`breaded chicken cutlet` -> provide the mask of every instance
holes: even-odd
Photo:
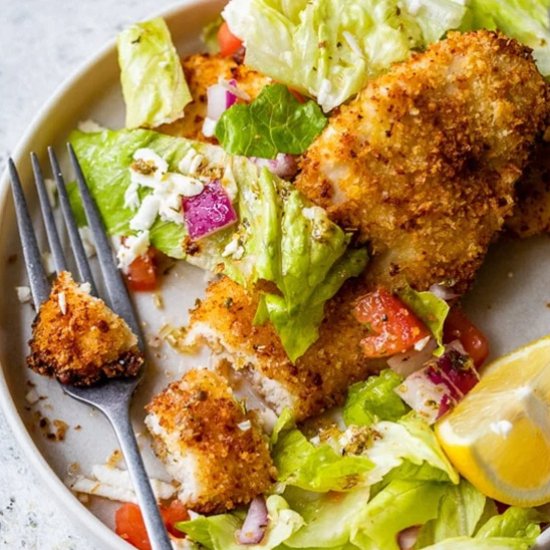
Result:
[[[542,141],[537,146],[532,158],[517,185],[517,203],[512,216],[506,222],[506,228],[513,234],[521,238],[525,238],[550,232],[550,141]],[[546,137],[550,140],[550,127]]]
[[[218,358],[229,361],[234,369],[243,374],[270,407],[279,415],[287,407],[293,411],[299,422],[343,402],[349,385],[366,377],[382,368],[384,361],[366,360],[360,346],[360,341],[368,331],[353,316],[353,301],[366,291],[360,281],[348,281],[338,295],[329,301],[325,308],[325,321],[320,325],[320,337],[294,365],[290,360],[271,324],[256,326],[253,321],[258,304],[258,294],[249,292],[225,276],[208,286],[206,297],[191,313],[191,321],[187,339],[188,344],[208,344]]]
[[[464,292],[482,262],[488,247],[514,206],[514,186],[527,162],[532,145],[544,126],[548,113],[548,89],[533,60],[529,49],[495,32],[479,31],[466,34],[454,33],[374,80],[353,100],[331,117],[325,130],[304,156],[296,186],[312,200],[327,210],[332,219],[344,227],[357,229],[361,240],[370,242],[374,258],[368,269],[368,278],[392,288],[407,282],[418,289],[425,289],[434,283],[447,283]]]
[[[253,498],[269,489],[275,481],[276,472],[271,459],[267,442],[253,415],[246,412],[234,396],[225,379],[214,372],[204,369],[189,371],[178,381],[171,384],[147,406],[148,413],[145,422],[153,437],[155,450],[160,459],[164,461],[169,472],[181,485],[179,497],[186,507],[200,513],[222,512],[250,502]]]
[[[27,360],[28,366],[40,374],[55,376],[61,383],[86,386],[107,378],[136,376],[145,360],[138,347],[137,338],[123,319],[110,310],[101,299],[91,296],[83,286],[76,283],[68,272],[62,272],[54,283],[48,300],[41,305],[33,325],[32,338],[29,343],[31,352]]]

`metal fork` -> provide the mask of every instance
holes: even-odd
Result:
[[[143,515],[153,550],[168,550],[172,548],[150,484],[130,421],[129,407],[132,396],[143,376],[144,368],[135,378],[115,379],[101,385],[89,387],[78,387],[61,384],[64,393],[99,410],[107,417],[117,436]],[[73,166],[79,191],[90,228],[94,238],[97,254],[107,293],[106,301],[111,308],[126,321],[137,337],[140,350],[144,350],[144,339],[124,282],[115,262],[113,252],[94,201],[87,187],[84,176],[75,153],[68,143],[69,155]],[[50,285],[41,262],[41,256],[19,177],[14,162],[10,158],[9,169],[17,220],[33,301],[37,311],[41,304],[49,297]],[[70,204],[63,176],[54,150],[49,146],[48,154],[58,193],[61,209],[81,281],[90,283],[93,294],[97,296],[97,289]],[[67,264],[48,197],[41,168],[37,156],[32,152],[31,158],[35,181],[47,236],[57,273],[67,270]]]

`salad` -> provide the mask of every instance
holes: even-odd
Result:
[[[195,368],[171,384],[148,405],[146,422],[155,450],[175,484],[156,484],[164,519],[177,547],[222,550],[243,548],[365,550],[531,548],[550,520],[549,411],[550,407],[549,338],[542,339],[486,366],[490,343],[459,306],[489,246],[515,214],[517,180],[530,181],[537,169],[530,152],[541,140],[549,118],[550,24],[548,1],[432,0],[230,0],[219,17],[202,31],[206,52],[180,59],[163,19],[135,23],[118,36],[118,51],[126,113],[125,129],[107,129],[87,121],[69,136],[106,227],[116,241],[118,262],[134,292],[151,291],[163,286],[159,265],[183,260],[213,275],[205,296],[192,311],[189,325],[163,335],[182,354],[207,346],[217,363],[215,370]],[[116,511],[116,532],[139,549],[150,548],[138,506],[128,501]],[[80,477],[72,490],[98,494],[94,481]],[[98,468],[95,481],[114,483],[112,471]],[[72,207],[85,225],[76,189],[71,190]],[[257,397],[249,403],[236,390],[245,383]]]

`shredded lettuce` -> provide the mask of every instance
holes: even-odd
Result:
[[[181,224],[156,220],[150,231],[151,244],[171,257],[182,258],[199,267],[215,272],[221,271],[243,286],[251,289],[257,281],[264,280],[275,284],[277,292],[262,294],[256,323],[272,322],[292,362],[301,356],[318,337],[318,328],[324,316],[324,305],[339,289],[346,279],[361,274],[367,262],[367,249],[347,249],[351,237],[330,220],[323,209],[313,205],[291,184],[278,178],[266,169],[260,170],[245,157],[230,157],[219,147],[146,130],[105,131],[95,133],[72,132],[70,138],[108,232],[113,235],[129,235],[129,222],[136,213],[125,206],[124,197],[130,183],[129,169],[135,151],[141,148],[151,149],[169,163],[169,171],[178,171],[178,163],[192,148],[206,158],[211,169],[218,173],[227,192],[232,197],[239,216],[239,224],[202,239],[197,253],[186,256],[183,244],[187,233],[182,215]],[[78,191],[71,189],[72,204],[79,212]],[[226,253],[234,245],[242,250],[239,256]],[[152,190],[143,188],[139,191],[141,201]]]
[[[547,523],[550,519],[549,514],[532,508],[526,508],[510,507],[501,514],[491,518],[480,528],[476,534],[476,538],[488,539],[494,537],[510,537],[524,539],[534,543],[535,539],[540,533],[540,523]]]
[[[421,481],[405,481],[397,480],[392,482],[375,496],[363,510],[358,511],[355,527],[350,541],[362,550],[399,550],[397,535],[403,530],[409,527],[423,524],[437,517],[439,503],[447,488],[447,484]]]
[[[390,369],[386,369],[378,375],[369,377],[365,382],[356,383],[349,388],[346,402],[343,411],[343,416],[347,425],[368,426],[382,420],[396,421],[408,412],[409,408],[393,390],[403,382],[403,378]]]
[[[348,544],[355,523],[357,514],[366,506],[369,500],[370,490],[367,486],[349,492],[341,493],[333,493],[315,494],[294,488],[288,488],[284,495],[291,507],[303,517],[305,524],[285,542],[286,546],[293,548],[332,548]]]
[[[278,153],[300,154],[304,152],[326,125],[327,120],[316,103],[310,99],[301,104],[290,92],[287,87],[281,84],[272,84],[264,88],[256,99],[249,104],[237,104],[224,112],[216,126],[215,134],[223,148],[230,154],[264,158],[275,158]]]
[[[486,508],[486,497],[465,480],[461,480],[460,484],[448,487],[440,502],[437,518],[426,523],[421,529],[416,544],[416,548],[422,548],[452,538],[464,536],[469,537],[473,536]]]
[[[365,484],[366,474],[372,469],[373,464],[366,456],[342,455],[327,443],[315,445],[308,440],[297,428],[286,432],[279,433],[278,440],[272,451],[273,460],[278,472],[278,481],[283,484],[314,492],[343,491],[348,491],[361,484]]]
[[[446,30],[460,26],[466,7],[458,0],[434,0],[425,2],[388,0],[251,0],[231,0],[222,13],[232,32],[244,40],[246,48],[246,64],[308,95],[314,96],[326,113],[362,89],[368,80],[388,69],[392,63],[405,59],[413,49],[421,48],[442,36]]]
[[[154,127],[175,120],[183,115],[183,109],[192,99],[178,54],[172,42],[168,28],[162,17],[148,21],[133,24],[118,35],[118,54],[121,73],[121,83],[126,106],[126,124],[127,128]]]
[[[241,528],[243,521],[243,515],[238,513],[209,516],[200,516],[192,520],[178,523],[176,527],[181,531],[187,534],[192,541],[199,543],[204,547],[210,550],[269,550],[277,548],[305,523],[298,513],[290,509],[286,501],[279,495],[270,495],[266,501],[269,523],[261,544],[245,545],[238,544],[235,537],[237,530]]]
[[[445,300],[428,291],[418,292],[407,286],[399,292],[399,296],[403,301],[424,323],[428,328],[435,339],[438,346],[434,353],[436,356],[440,356],[444,353],[443,338],[443,332],[444,324],[450,309],[450,307]]]
[[[423,548],[429,550],[530,550],[541,532],[540,524],[549,522],[549,514],[533,508],[524,508],[510,507],[503,513],[499,515],[495,514],[479,527],[472,536],[452,536],[453,529],[445,529],[443,517],[438,518],[440,525],[439,540],[429,547],[421,544],[427,540],[421,533],[416,548]],[[458,506],[457,513],[462,515],[469,514],[469,520],[463,526],[462,531],[471,530],[471,526],[475,517],[471,509],[466,509],[466,501],[454,501]],[[449,511],[445,514],[452,527],[456,526],[451,503],[449,503]],[[478,514],[480,505],[480,496],[476,497],[477,505],[471,501],[473,508]],[[447,538],[443,538],[446,533]],[[472,490],[470,494],[472,499]]]

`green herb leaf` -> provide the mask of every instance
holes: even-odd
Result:
[[[304,152],[326,125],[327,121],[317,104],[311,100],[301,103],[292,95],[286,86],[279,84],[273,84],[265,87],[256,99],[249,105],[237,104],[224,112],[216,127],[215,134],[224,149],[231,154],[265,158],[275,158],[278,153],[300,154]]]

